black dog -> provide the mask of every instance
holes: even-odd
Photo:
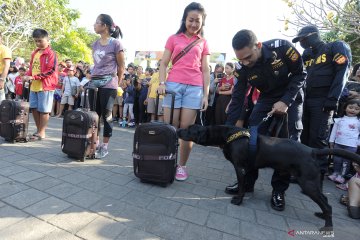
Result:
[[[335,155],[344,157],[360,164],[360,156],[356,154],[340,149],[314,149],[289,139],[281,138],[276,138],[259,135],[257,142],[257,151],[255,164],[255,168],[261,168],[270,167],[277,170],[282,170],[289,171],[296,177],[303,192],[319,205],[323,213],[316,213],[315,215],[321,218],[325,219],[325,226],[320,230],[325,231],[332,231],[333,227],[332,220],[332,208],[328,203],[326,196],[322,194],[320,186],[320,173],[316,157],[324,155]],[[192,141],[198,144],[206,146],[222,146],[224,155],[233,165],[235,169],[239,188],[238,195],[233,197],[231,203],[241,205],[244,195],[244,179],[245,171],[249,169],[247,161],[249,136],[246,129],[222,125],[205,127],[198,125],[193,125],[186,129],[179,129],[177,133],[180,138],[187,141]]]

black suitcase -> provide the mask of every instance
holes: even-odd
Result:
[[[63,123],[62,136],[62,141],[61,145],[62,151],[68,155],[68,157],[78,159],[83,162],[87,158],[93,159],[95,157],[96,145],[99,123],[99,117],[96,112],[90,110],[95,110],[96,100],[98,88],[85,88],[84,97],[84,105],[89,107],[87,100],[88,97],[91,93],[93,96],[92,107],[86,108],[81,108],[74,110],[66,111],[64,115]]]
[[[166,93],[172,95],[171,113],[170,120],[170,124],[163,123],[156,120],[152,122],[140,125],[135,129],[133,148],[133,164],[134,174],[143,182],[148,182],[157,183],[165,186],[169,183],[173,182],[175,178],[176,167],[177,163],[178,139],[175,127],[171,125],[173,118],[175,94],[168,92]],[[156,117],[159,103],[159,96],[157,96],[155,110]]]
[[[0,107],[0,136],[4,138],[6,141],[14,143],[16,141],[21,142],[19,141],[27,142],[29,139],[28,135],[29,115],[29,104],[28,102],[9,100],[2,100]]]

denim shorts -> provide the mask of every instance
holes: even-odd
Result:
[[[166,90],[169,91],[175,92],[175,101],[174,108],[179,109],[179,108],[196,109],[201,109],[203,94],[203,87],[201,86],[197,86],[166,81]],[[163,105],[161,106],[169,108],[171,107],[171,94],[167,94],[164,98],[163,101]]]
[[[30,95],[29,100],[30,104],[30,108],[37,109],[38,112],[45,113],[50,113],[52,108],[53,99],[54,93],[54,91],[44,91],[36,92],[30,91]]]

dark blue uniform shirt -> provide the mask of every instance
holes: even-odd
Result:
[[[327,98],[327,104],[335,106],[340,98],[343,89],[346,83],[348,75],[348,71],[351,63],[351,52],[349,47],[344,41],[336,41],[329,43],[324,43],[317,48],[317,52],[315,52],[310,48],[306,49],[303,54],[303,60],[307,72],[306,85],[306,90],[307,98],[318,97],[323,97]]]
[[[252,86],[256,87],[260,92],[259,101],[266,98],[277,99],[290,106],[296,98],[299,91],[303,86],[305,81],[305,74],[301,55],[291,43],[285,40],[277,39],[264,42],[261,50],[262,56],[254,66],[250,68],[241,65],[236,69],[235,76],[239,79],[233,90],[231,102],[229,106],[226,124],[234,125],[239,118],[243,108],[248,83]]]

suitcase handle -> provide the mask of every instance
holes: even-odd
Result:
[[[84,109],[96,111],[96,107],[98,88],[89,87],[85,87],[84,94],[84,105],[83,107]],[[87,101],[88,93],[91,89],[92,90],[94,91],[93,102],[92,101],[93,105],[93,107],[92,109],[90,105],[90,101]],[[89,106],[87,108],[87,104],[88,102]]]
[[[175,92],[170,91],[166,90],[165,93],[166,94],[170,94],[172,95],[171,106],[170,121],[171,126],[173,122],[174,109],[175,99]],[[160,94],[156,93],[156,97],[155,110],[155,121],[159,120],[158,119],[158,113],[159,99],[159,95]]]

